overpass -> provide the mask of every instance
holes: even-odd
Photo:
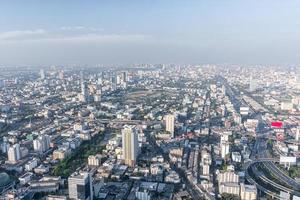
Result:
[[[122,124],[126,124],[139,125],[137,124],[152,125],[162,123],[162,121],[156,121],[140,120],[135,120],[119,119],[98,119],[97,121],[101,123],[109,123]]]
[[[253,164],[265,162],[279,162],[279,159],[275,158],[256,158],[258,159],[251,160],[245,163],[244,168],[246,170],[248,170],[250,166],[254,165]]]
[[[296,183],[296,181],[291,178],[281,174],[282,173],[274,164],[275,162],[279,162],[279,159],[273,158],[258,158],[245,163],[244,167],[245,171],[245,178],[252,184],[256,185],[257,188],[267,194],[271,196],[274,198],[280,199],[278,194],[267,189],[261,185],[257,184],[259,183],[253,179],[249,174],[249,169],[251,168],[256,177],[260,179],[262,181],[270,185],[275,188],[276,188],[280,191],[284,191],[288,193],[297,195],[299,197],[300,193],[298,192],[300,188],[298,183]],[[279,177],[278,181],[279,180],[283,181],[287,185],[291,187],[292,188],[289,188],[283,185],[279,184],[274,181],[269,179],[265,175],[261,174],[255,165],[258,163],[263,163],[267,168],[271,170],[271,174],[275,170],[277,178]],[[276,169],[272,169],[274,168],[274,165]]]

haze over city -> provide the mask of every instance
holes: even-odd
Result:
[[[0,8],[0,64],[13,66],[44,65],[53,64],[57,65],[74,64],[83,65],[112,64],[155,63],[195,64],[199,63],[230,64],[299,64],[300,60],[298,54],[300,50],[300,43],[298,35],[300,34],[299,13],[300,2],[296,0],[284,1],[274,0],[256,1],[237,1],[233,0],[225,1],[194,1],[156,1],[123,1],[119,0],[109,1],[92,1],[84,2],[77,0],[61,0],[44,1],[30,0],[22,1],[2,1]]]

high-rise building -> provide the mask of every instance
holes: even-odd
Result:
[[[255,79],[253,79],[252,75],[250,76],[249,91],[251,92],[255,91],[257,88],[257,80]]]
[[[299,141],[300,135],[300,127],[297,127],[295,136],[295,140],[298,141]]]
[[[50,148],[50,137],[47,135],[40,135],[37,139],[33,140],[33,146],[34,150],[40,153],[42,153],[46,151]]]
[[[64,79],[64,71],[62,70],[60,71],[59,71],[58,75],[59,79],[62,79],[60,80]]]
[[[133,126],[125,125],[122,131],[122,147],[124,163],[129,166],[133,166],[136,164],[136,160],[139,152],[138,135],[137,131],[135,126]]]
[[[165,118],[165,123],[166,129],[165,129],[166,131],[171,133],[171,137],[174,138],[174,125],[175,119],[174,115],[168,114],[170,115],[166,115]]]
[[[82,79],[81,82],[81,94],[77,95],[79,96],[79,100],[82,102],[86,102],[89,98],[87,83]]]
[[[12,163],[16,163],[17,161],[21,159],[21,155],[20,146],[19,144],[14,144],[14,145],[9,147],[7,152],[8,156],[8,161]]]
[[[225,171],[227,172],[220,172],[217,177],[219,184],[222,183],[228,182],[235,183],[239,183],[239,177],[235,172],[229,171]]]
[[[229,153],[229,143],[227,142],[222,142],[221,145],[221,156],[224,160],[226,157]]]
[[[81,93],[83,96],[87,96],[87,85],[85,81],[82,81],[81,84]]]
[[[243,183],[241,183],[240,188],[240,194],[241,200],[253,200],[257,199],[257,189],[255,185],[246,185]]]
[[[41,79],[45,79],[45,74],[44,69],[41,69],[40,72],[40,77]]]
[[[128,80],[128,76],[126,71],[125,71],[123,72],[122,73],[122,81],[126,83]]]
[[[114,91],[117,89],[117,78],[115,74],[114,73],[111,77],[111,90]]]
[[[210,165],[206,164],[205,163],[202,167],[202,175],[208,176],[210,173]]]
[[[68,179],[68,186],[69,194],[69,198],[73,200],[92,200],[93,198],[93,192],[92,183],[92,179],[90,174],[86,172],[82,172],[82,173],[75,172],[75,173],[71,175]]]

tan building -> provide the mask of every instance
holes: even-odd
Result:
[[[246,185],[242,183],[240,186],[240,194],[241,200],[253,200],[257,199],[257,189],[255,185]]]
[[[175,119],[174,115],[168,114],[170,115],[166,115],[165,117],[165,121],[166,129],[165,129],[166,131],[171,133],[171,137],[174,138],[174,127]]]
[[[58,149],[54,151],[53,152],[53,159],[56,160],[62,160],[69,156],[71,154],[71,150],[66,148],[60,148],[62,149]]]
[[[233,172],[229,171],[225,172],[221,172],[218,174],[218,178],[219,184],[226,182],[238,183],[239,181],[239,176]]]
[[[90,155],[88,158],[88,165],[91,166],[100,166],[102,157],[99,153],[98,155],[93,156],[95,155]]]
[[[240,195],[240,187],[238,183],[228,182],[224,182],[226,183],[221,183],[219,186],[219,190],[220,194],[226,193],[228,194],[232,194],[238,196]]]
[[[127,165],[131,167],[135,165],[136,164],[136,160],[139,152],[138,135],[137,131],[135,126],[133,126],[125,125],[122,131],[122,147],[123,157],[125,165]]]

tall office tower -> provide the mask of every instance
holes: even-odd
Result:
[[[111,77],[111,90],[114,91],[117,89],[117,80],[116,75],[113,74]]]
[[[45,79],[45,74],[44,69],[41,69],[40,72],[40,77],[41,79]]]
[[[206,164],[205,164],[203,165],[202,166],[202,175],[208,176],[210,173],[210,165]]]
[[[84,81],[82,81],[81,84],[81,93],[83,96],[87,96],[88,91],[86,90],[88,90],[87,87],[87,83]]]
[[[9,147],[7,152],[8,156],[8,161],[12,163],[16,163],[17,161],[21,159],[21,155],[20,146],[19,144],[14,144],[13,146]]]
[[[296,131],[295,140],[298,141],[299,141],[300,135],[300,127],[297,127]]]
[[[34,150],[40,153],[42,153],[46,151],[50,148],[50,137],[47,135],[42,135],[40,136],[36,139],[33,141],[33,146]]]
[[[128,80],[128,78],[127,71],[123,71],[125,72],[122,72],[122,80],[125,84]]]
[[[227,142],[223,142],[225,141],[221,142],[221,156],[224,160],[226,157],[229,153],[229,143]]]
[[[139,152],[138,135],[137,131],[135,126],[133,126],[125,125],[122,131],[122,143],[123,157],[125,165],[131,166],[131,167],[135,165],[136,164],[136,160]]]
[[[75,173],[71,175],[68,179],[68,186],[69,194],[69,198],[73,200],[92,200],[93,198],[93,192],[92,183],[92,179],[90,174],[86,172],[82,172],[82,173],[75,172]]]
[[[59,79],[62,79],[60,80],[64,79],[64,71],[62,70],[60,70],[58,74]]]
[[[252,75],[250,76],[249,91],[251,92],[255,91],[257,88],[257,80],[255,79],[253,79]]]
[[[171,133],[171,137],[174,138],[174,123],[175,119],[174,115],[168,114],[170,115],[166,115],[165,118],[165,124],[166,128],[165,130]]]
[[[102,79],[103,81],[102,76],[99,76],[97,79],[97,85],[102,85]]]

